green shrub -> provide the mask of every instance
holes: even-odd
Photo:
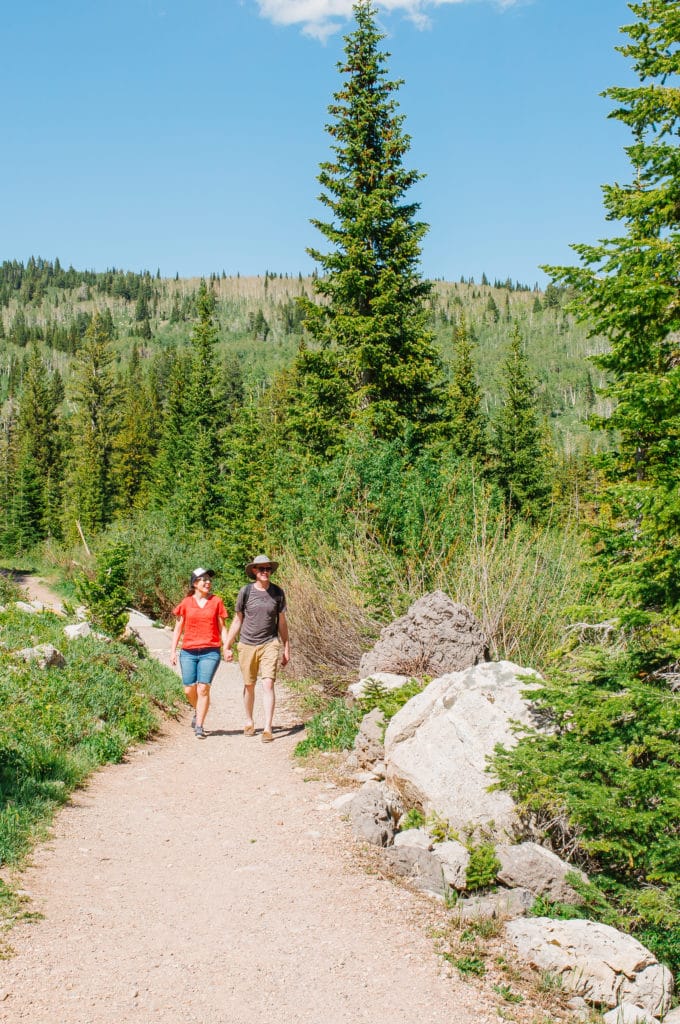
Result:
[[[307,737],[297,745],[294,752],[298,756],[304,756],[315,750],[327,751],[348,749],[352,747],[361,719],[361,712],[356,708],[348,708],[342,699],[336,698],[329,702],[326,708],[311,719],[306,725]]]
[[[399,828],[402,831],[421,828],[425,825],[425,817],[421,811],[417,808],[412,808],[407,812],[405,813],[400,822]]]
[[[382,712],[386,725],[395,714],[414,696],[423,690],[425,683],[413,678],[397,689],[389,690],[377,680],[369,679],[358,702],[362,716],[377,708]]]
[[[666,625],[658,629],[651,621],[647,626],[625,630],[610,645],[580,647],[564,653],[563,660],[532,696],[544,718],[553,723],[553,731],[527,732],[513,750],[498,750],[494,763],[501,785],[513,794],[522,812],[548,831],[558,851],[568,843],[587,863],[591,885],[573,884],[584,900],[584,914],[633,933],[673,970],[680,968],[680,746],[680,702],[669,686],[668,674],[677,670],[680,641]]]
[[[113,638],[119,638],[125,630],[128,619],[127,609],[131,599],[131,593],[127,585],[127,562],[130,551],[129,545],[119,542],[107,544],[98,555],[95,575],[93,579],[83,574],[76,579],[76,593],[87,607],[90,619],[94,625]]]
[[[492,843],[482,843],[471,846],[469,851],[470,855],[466,875],[466,889],[470,891],[489,888],[495,884],[497,874],[501,866]]]
[[[5,604],[9,602],[19,600],[20,598],[20,592],[19,588],[14,581],[9,571],[0,570],[0,604]]]

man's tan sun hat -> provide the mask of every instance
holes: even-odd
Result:
[[[276,571],[279,565],[279,563],[262,554],[258,554],[245,568],[246,574],[250,577],[254,579],[256,574],[255,571],[258,566],[266,565],[272,567],[272,573]]]

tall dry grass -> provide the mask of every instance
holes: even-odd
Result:
[[[367,530],[358,527],[351,542],[341,551],[319,542],[312,552],[309,542],[301,553],[287,555],[282,571],[299,651],[294,666],[295,674],[318,675],[319,669],[345,675],[357,672],[360,653],[372,645],[382,624],[402,614],[419,596],[438,588],[474,612],[488,636],[491,659],[508,659],[539,670],[545,666],[550,653],[562,644],[572,609],[590,599],[591,584],[586,570],[587,550],[574,523],[532,525],[521,522],[510,523],[482,498],[475,500],[472,529],[451,540],[451,531],[442,531],[436,523],[425,524],[419,554],[396,555]]]
[[[351,565],[341,557],[334,558],[328,548],[319,551],[313,564],[290,552],[283,556],[280,576],[286,592],[292,651],[290,673],[297,678],[310,678],[322,682],[326,691],[343,690],[347,683],[356,679],[361,655],[378,636],[379,626],[366,607],[358,580]]]

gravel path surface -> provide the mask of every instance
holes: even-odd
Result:
[[[59,815],[51,840],[39,847],[21,881],[45,920],[17,926],[10,937],[16,956],[0,964],[0,1020],[36,1024],[151,1024],[254,1024],[258,1022],[441,1024],[487,1024],[498,1019],[493,1006],[480,1006],[480,994],[462,981],[444,976],[423,920],[423,899],[366,872],[345,824],[330,804],[339,791],[324,781],[309,781],[290,758],[300,730],[284,702],[277,712],[273,744],[242,736],[241,687],[238,668],[222,664],[215,681],[206,741],[196,740],[187,722],[166,724],[159,739],[132,752],[123,764],[102,769]],[[149,646],[166,664],[170,633],[144,624],[140,619],[134,625],[147,635]]]

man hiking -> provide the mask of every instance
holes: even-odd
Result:
[[[279,564],[262,554],[255,557],[244,569],[253,582],[240,589],[235,605],[235,613],[226,638],[224,656],[226,661],[233,661],[232,644],[239,633],[238,658],[244,684],[243,692],[245,713],[244,735],[251,736],[255,734],[253,715],[256,682],[259,675],[262,679],[264,716],[264,728],[261,736],[262,742],[271,742],[275,699],[275,681],[280,653],[282,667],[290,660],[290,652],[285,595],[283,590],[270,581]]]

